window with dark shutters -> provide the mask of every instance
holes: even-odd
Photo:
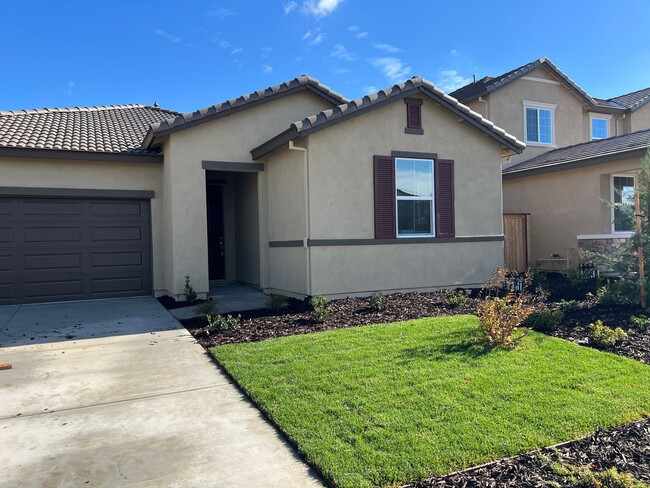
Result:
[[[396,237],[396,222],[395,218],[396,208],[395,175],[395,166],[394,159],[389,156],[374,156],[374,176],[375,210],[375,239],[390,239]]]
[[[455,237],[455,216],[454,193],[454,160],[435,160],[435,197],[436,233],[437,237]]]
[[[420,99],[414,99],[406,98],[405,100],[407,112],[407,125],[405,129],[405,133],[416,134],[423,134],[422,122],[421,113],[421,108],[423,101]]]

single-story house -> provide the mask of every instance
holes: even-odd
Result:
[[[582,250],[606,253],[615,252],[633,234],[634,224],[627,214],[615,206],[633,203],[635,175],[640,169],[640,160],[646,153],[650,140],[650,128],[631,133],[552,150],[503,170],[504,213],[527,215],[529,219],[530,245],[528,260],[530,267],[540,263],[544,268],[566,269],[580,264]]]
[[[232,281],[246,282],[265,291],[303,297],[320,294],[335,297],[394,291],[478,286],[503,259],[501,160],[524,149],[524,144],[418,76],[353,102],[307,76],[188,114],[139,105],[0,112],[0,304],[149,295],[182,297],[186,274],[200,297],[207,293],[211,282]]]

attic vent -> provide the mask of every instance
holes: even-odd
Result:
[[[423,134],[421,111],[421,107],[424,102],[420,99],[404,98],[407,110],[407,125],[405,129],[405,133],[412,134]]]

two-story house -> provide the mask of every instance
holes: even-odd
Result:
[[[615,251],[632,234],[633,224],[620,210],[605,203],[629,204],[633,201],[634,176],[640,167],[639,160],[645,153],[650,137],[650,87],[608,99],[597,98],[588,94],[548,59],[542,58],[497,77],[485,77],[454,91],[451,95],[525,142],[528,148],[523,153],[512,157],[503,168],[504,230],[506,237],[506,264],[518,269],[537,264],[549,269],[565,269],[579,263],[581,249],[608,252]]]

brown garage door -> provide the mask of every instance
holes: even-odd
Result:
[[[0,197],[0,304],[45,302],[150,295],[152,290],[150,201],[137,199],[10,197]]]

